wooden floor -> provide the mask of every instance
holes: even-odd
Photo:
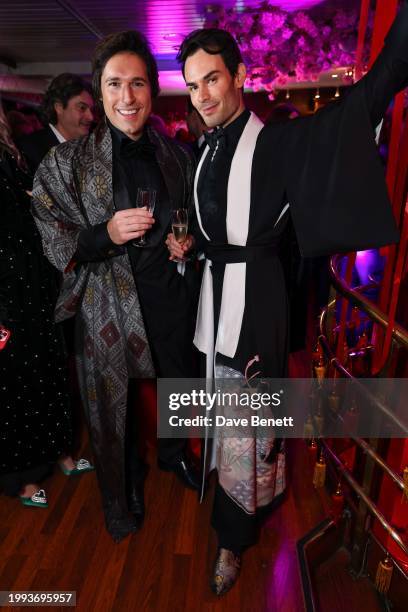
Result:
[[[361,612],[362,607],[368,612],[380,612],[383,610],[379,596],[372,582],[367,578],[361,578],[358,580],[352,580],[348,569],[350,561],[350,554],[345,548],[340,548],[316,570],[314,581],[315,581],[317,597],[317,607],[319,611],[342,612],[346,610],[349,612]]]
[[[292,483],[286,499],[262,528],[259,543],[245,554],[240,581],[230,593],[219,599],[210,592],[208,581],[216,546],[214,534],[209,525],[213,488],[200,506],[194,493],[183,488],[173,475],[161,472],[155,467],[154,452],[150,452],[151,467],[146,484],[147,517],[142,531],[115,545],[105,530],[95,475],[90,473],[75,478],[56,473],[44,484],[51,504],[48,510],[22,507],[16,499],[1,497],[0,522],[0,590],[72,590],[77,592],[77,609],[83,611],[136,610],[193,611],[227,610],[296,612],[303,610],[303,604],[295,548],[296,541],[323,518],[323,498],[313,488],[302,467],[307,459],[307,452],[302,441],[291,441],[289,452],[292,467]]]
[[[316,492],[311,483],[312,469],[304,442],[292,440],[288,445],[289,485],[286,498],[263,525],[258,544],[245,553],[240,580],[231,592],[220,599],[213,595],[208,585],[216,548],[215,534],[209,524],[212,504],[213,485],[201,506],[194,492],[183,488],[174,475],[157,470],[155,450],[150,448],[148,457],[150,468],[145,487],[147,515],[142,531],[115,545],[105,530],[95,473],[90,473],[77,477],[66,477],[58,470],[44,483],[49,499],[49,509],[23,507],[16,499],[0,496],[0,590],[76,590],[77,609],[84,612],[127,611],[137,610],[175,612],[237,610],[245,612],[301,612],[304,608],[296,552],[296,542],[325,517],[327,509],[327,497],[323,490]],[[90,456],[85,434],[80,455]]]

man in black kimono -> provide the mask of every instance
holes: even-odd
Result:
[[[93,82],[96,100],[102,100],[105,116],[101,123],[89,137],[65,143],[53,149],[40,166],[35,178],[33,212],[42,235],[44,250],[50,260],[63,274],[63,282],[56,309],[56,320],[63,320],[76,314],[76,360],[82,399],[85,405],[103,503],[107,528],[116,541],[139,528],[144,518],[143,485],[145,469],[136,447],[137,428],[134,407],[127,407],[129,379],[149,378],[155,375],[163,377],[188,377],[192,375],[193,296],[190,283],[169,260],[164,238],[170,228],[172,208],[190,208],[194,165],[191,152],[146,126],[153,99],[159,92],[157,65],[145,39],[139,32],[129,31],[109,36],[98,45],[93,62]],[[186,457],[184,440],[159,440],[159,465],[162,469],[175,472],[187,487],[198,488],[194,472]],[[135,208],[138,188],[155,190],[157,195],[154,215],[144,208]],[[146,246],[139,248],[134,242],[146,234]]]
[[[195,339],[195,344],[206,356],[207,376],[218,378],[243,378],[248,364],[255,363],[262,376],[279,378],[286,375],[288,343],[288,309],[285,283],[278,255],[290,212],[302,255],[313,256],[377,247],[398,241],[398,234],[390,208],[382,166],[376,148],[374,132],[393,96],[408,84],[408,5],[405,1],[388,37],[383,51],[368,74],[338,102],[309,117],[266,126],[244,107],[243,92],[246,71],[237,44],[228,32],[216,29],[198,30],[187,36],[180,49],[179,57],[192,102],[213,132],[209,136],[195,177],[195,201],[199,231],[194,240],[207,256],[201,292]],[[217,594],[226,593],[238,577],[241,552],[255,542],[258,511],[270,508],[285,487],[282,452],[271,438],[261,440],[218,439],[210,467],[217,468],[218,478],[212,520],[217,533],[219,546],[212,585]],[[167,241],[172,257],[181,257],[194,243],[192,236],[180,247],[169,234]]]

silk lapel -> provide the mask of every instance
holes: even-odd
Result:
[[[207,240],[210,240],[209,236],[208,236],[203,227],[200,212],[199,202],[198,197],[198,193],[197,191],[199,178],[204,161],[210,149],[207,144],[204,150],[197,168],[196,171],[194,181],[194,200],[197,220],[200,228],[203,234]]]
[[[228,242],[232,244],[245,245],[247,241],[251,200],[251,182],[253,158],[258,136],[264,125],[252,112],[241,136],[232,161],[228,184],[227,205],[227,230]],[[221,305],[215,350],[229,357],[233,357],[236,353],[245,307],[246,263],[238,263],[225,266]]]

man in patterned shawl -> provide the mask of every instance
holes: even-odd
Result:
[[[97,46],[93,60],[93,83],[95,99],[102,102],[105,116],[91,136],[64,143],[51,150],[40,166],[35,178],[33,212],[41,234],[46,256],[64,275],[56,310],[57,322],[76,315],[76,359],[82,399],[85,405],[108,532],[117,541],[140,528],[144,516],[143,487],[145,467],[136,449],[135,416],[127,405],[129,380],[155,377],[188,377],[192,375],[193,287],[188,269],[183,277],[175,264],[169,261],[164,239],[170,227],[172,208],[191,208],[194,165],[191,154],[184,148],[146,125],[154,98],[159,91],[157,66],[146,39],[139,32],[127,31],[108,36]],[[159,467],[174,471],[188,487],[197,488],[195,475],[185,455],[185,440],[159,440]],[[157,195],[154,215],[145,208],[135,208],[139,189],[155,191]],[[138,248],[137,240],[145,234],[146,246]]]

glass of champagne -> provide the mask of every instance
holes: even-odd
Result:
[[[179,244],[183,244],[186,239],[188,231],[188,210],[184,208],[172,210],[172,230],[174,237]],[[185,257],[182,259],[174,258],[176,259],[172,260],[178,263],[182,263],[186,261]]]
[[[138,188],[136,200],[136,208],[147,208],[145,209],[153,214],[155,206],[156,200],[156,190],[151,189],[147,188]],[[143,247],[147,245],[146,241],[145,234],[139,238],[131,243],[134,247]]]

